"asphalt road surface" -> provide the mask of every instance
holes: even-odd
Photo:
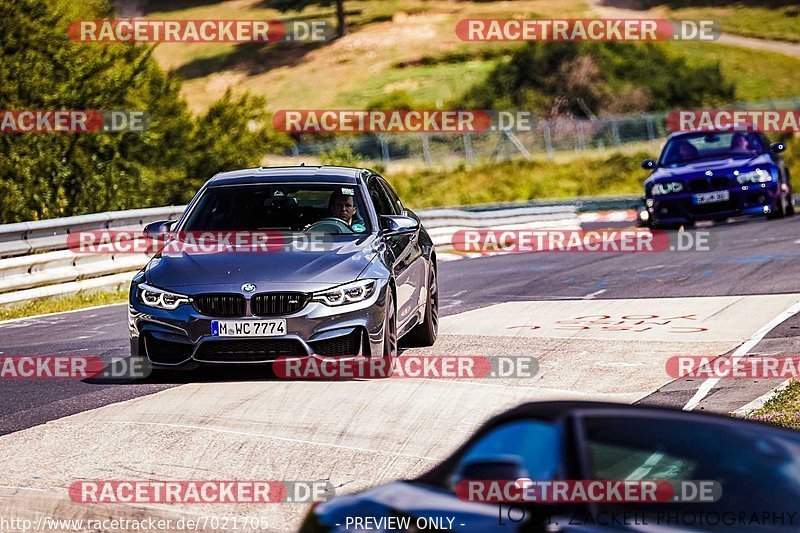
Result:
[[[447,455],[490,415],[524,401],[573,398],[660,404],[677,408],[730,412],[769,392],[782,380],[675,380],[664,370],[667,358],[680,354],[745,357],[797,354],[800,299],[800,217],[775,221],[749,220],[686,231],[682,242],[708,234],[709,250],[655,253],[524,253],[440,262],[441,335],[433,349],[407,349],[402,356],[431,355],[533,356],[540,368],[534,377],[460,379],[404,379],[326,382],[285,381],[248,369],[228,371],[211,369],[136,382],[109,383],[54,380],[7,380],[0,382],[0,451],[11,465],[0,477],[0,513],[62,512],[75,516],[94,516],[101,511],[85,505],[71,509],[65,490],[75,479],[232,479],[329,480],[340,493],[419,474]],[[126,307],[120,305],[0,323],[0,355],[96,355],[105,358],[128,356]],[[141,517],[171,513],[265,515],[274,530],[296,529],[306,508],[301,504],[269,506],[154,506],[135,510]],[[102,513],[132,513],[131,509],[103,508]]]

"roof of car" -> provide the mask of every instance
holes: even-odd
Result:
[[[241,185],[291,181],[298,182],[319,183],[317,182],[356,184],[359,179],[368,175],[370,171],[360,168],[332,166],[288,166],[286,167],[260,167],[220,173],[216,175],[207,182],[207,186]]]

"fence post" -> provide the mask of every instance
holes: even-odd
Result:
[[[424,161],[429,165],[433,164],[432,163],[432,158],[430,148],[429,138],[427,134],[423,133],[421,136],[422,148]]]
[[[577,150],[582,151],[586,150],[586,143],[583,129],[580,121],[574,121],[576,131],[577,139]]]
[[[620,143],[619,128],[618,122],[616,119],[612,119],[611,123],[612,129],[612,141],[614,145],[619,145]]]
[[[551,129],[550,127],[549,120],[543,120],[543,131],[545,147],[548,158],[553,159],[553,150]]]
[[[388,143],[384,135],[378,135],[379,141],[381,146],[381,150],[382,158],[384,164],[388,164],[390,161],[390,155]]]
[[[646,122],[647,131],[648,137],[649,142],[652,143],[655,139],[655,134],[653,120],[651,116],[648,116]]]
[[[472,147],[470,134],[464,133],[462,136],[465,152],[466,161],[467,165],[473,165],[475,160],[473,151]]]
[[[299,149],[296,143],[293,143],[291,147],[292,154],[294,158],[299,158]]]

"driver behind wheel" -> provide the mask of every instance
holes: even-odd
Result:
[[[362,231],[363,225],[363,220],[358,216],[354,193],[352,189],[343,188],[336,190],[331,194],[328,205],[332,217],[341,220],[356,231]]]
[[[336,190],[331,194],[328,205],[330,211],[332,216],[345,222],[348,226],[352,224],[356,209],[354,196],[345,194],[342,190]]]

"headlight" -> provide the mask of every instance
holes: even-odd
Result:
[[[312,301],[317,301],[329,306],[336,306],[363,301],[370,297],[374,292],[377,284],[375,280],[362,280],[339,286],[331,289],[313,294]]]
[[[683,183],[676,181],[669,182],[655,183],[651,188],[651,194],[655,196],[656,195],[663,195],[673,193],[677,193],[683,190]]]
[[[139,284],[139,300],[145,305],[156,308],[169,310],[173,310],[182,304],[189,303],[190,299],[186,296],[174,293],[153,287],[146,284]]]
[[[739,173],[738,171],[734,172],[737,177],[738,182],[741,184],[764,183],[772,181],[772,176],[767,170],[757,169],[753,171],[743,172]]]

